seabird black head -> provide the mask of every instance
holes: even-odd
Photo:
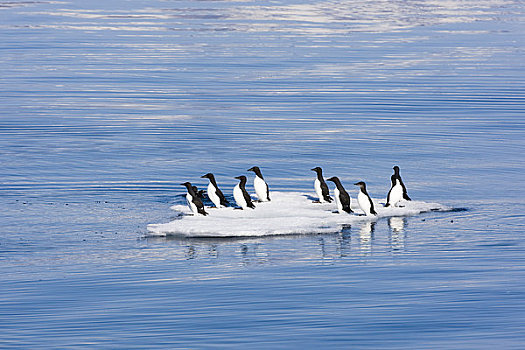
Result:
[[[338,181],[339,183],[339,181],[338,177],[334,177],[336,176],[329,178],[328,177],[327,181],[331,181],[337,184]]]
[[[256,166],[253,166],[253,167],[247,170],[247,171],[251,171],[255,173],[258,177],[263,178],[260,168]]]
[[[316,168],[312,168],[311,170],[316,172],[317,173],[322,172],[322,169],[319,167],[314,167]]]
[[[397,174],[399,174],[400,169],[397,165],[393,167],[394,172]]]
[[[257,176],[262,179],[264,179],[259,167],[255,166],[247,170],[249,171],[253,171],[256,175]]]
[[[212,173],[208,173],[200,177],[202,178],[206,178],[210,179],[215,177],[214,176]]]
[[[194,195],[196,195],[196,191],[194,191],[192,184],[189,182],[184,182],[186,183],[182,183],[181,185],[186,187],[189,194]]]
[[[366,190],[366,186],[365,182],[361,181],[360,182],[354,183],[354,185],[359,186],[362,190]]]
[[[244,188],[245,184],[246,184],[247,180],[246,176],[243,175],[239,176],[238,176],[234,178],[240,180],[239,185],[242,188]]]
[[[340,192],[344,191],[344,188],[338,177],[335,176],[328,179],[328,181],[330,181],[334,182],[337,188]]]

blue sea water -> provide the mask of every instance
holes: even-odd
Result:
[[[80,1],[0,1],[0,223],[0,348],[107,349],[227,348],[478,349],[523,349],[525,342],[525,192],[525,44],[525,5],[514,0],[460,1]],[[230,194],[238,176],[254,165],[260,166],[272,190],[313,192],[313,166],[322,166],[327,176],[338,175],[355,199],[354,181],[365,180],[374,199],[386,197],[393,165],[398,164],[412,198],[448,205],[461,210],[377,221],[374,225],[355,225],[333,234],[217,239],[147,237],[147,225],[175,219],[170,205],[184,203],[182,182],[191,181],[203,188],[202,174],[213,171],[226,194]]]

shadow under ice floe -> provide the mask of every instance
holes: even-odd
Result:
[[[148,236],[165,236],[174,235],[188,237],[245,237],[279,235],[322,233],[330,233],[339,232],[346,225],[366,221],[376,221],[385,217],[411,216],[432,211],[450,211],[455,209],[438,203],[431,203],[418,201],[402,202],[403,207],[384,207],[376,201],[375,205],[378,216],[371,216],[357,215],[362,213],[356,202],[352,200],[352,208],[356,214],[336,214],[331,212],[336,206],[332,203],[315,203],[303,193],[295,192],[279,192],[273,191],[271,202],[256,203],[256,209],[236,210],[230,207],[218,209],[210,208],[207,216],[199,215],[195,216],[185,215],[191,213],[186,205],[175,205],[171,208],[182,216],[168,223],[148,225]]]

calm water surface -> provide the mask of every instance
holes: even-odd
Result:
[[[525,192],[525,129],[524,4],[519,1],[215,1],[0,1],[0,195],[2,232],[0,236],[0,348],[141,348],[184,348],[523,349],[525,342]],[[181,181],[205,185],[199,175],[214,171],[224,192],[230,193],[238,175],[259,164],[272,189],[313,192],[311,167],[322,165],[326,175],[338,175],[355,198],[353,182],[364,179],[373,198],[385,198],[393,165],[399,165],[412,198],[442,203],[462,210],[403,218],[382,219],[373,225],[352,226],[337,234],[227,239],[147,238],[146,224],[173,220],[169,205],[183,203]]]

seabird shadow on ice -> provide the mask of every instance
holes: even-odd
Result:
[[[313,203],[318,204],[331,204],[328,202],[321,202],[317,197],[307,194],[301,195],[306,198]]]
[[[318,198],[308,194],[303,194],[304,195],[301,195],[309,200],[314,201],[318,200]]]

